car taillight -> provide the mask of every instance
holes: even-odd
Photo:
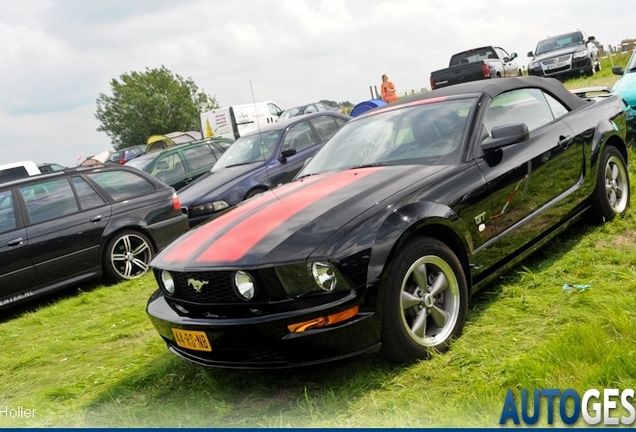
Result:
[[[490,78],[491,75],[489,66],[486,64],[482,64],[482,70],[484,78]]]
[[[432,90],[436,89],[435,88],[435,82],[432,76],[430,78],[430,85]]]
[[[174,191],[172,201],[173,199],[173,207],[176,211],[177,210],[181,211],[181,206],[180,201],[178,197],[176,191],[175,193]]]
[[[124,164],[126,163],[126,159],[123,157],[121,157],[118,162],[120,164]]]

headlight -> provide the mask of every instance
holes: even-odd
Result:
[[[310,269],[315,282],[323,291],[330,292],[334,290],[337,284],[337,277],[335,273],[335,268],[328,262],[317,261],[309,264]]]
[[[168,271],[164,270],[163,270],[160,275],[162,285],[164,289],[169,295],[173,295],[175,291],[175,284],[173,279],[171,275]]]
[[[224,201],[215,201],[213,202],[204,204],[191,207],[189,211],[190,215],[194,216],[213,213],[225,209],[229,207],[228,203]]]
[[[538,68],[540,64],[539,62],[530,62],[528,66],[528,69],[531,69]]]
[[[583,50],[576,51],[573,55],[574,58],[579,58],[586,57],[588,54],[588,50],[586,49],[581,49]]]
[[[255,291],[255,285],[253,280],[249,273],[242,271],[236,271],[234,277],[234,283],[237,290],[241,298],[246,300],[250,300],[254,297]]]
[[[279,279],[286,293],[290,296],[295,297],[311,293],[342,291],[351,289],[351,286],[335,265],[326,261],[311,262],[279,267],[275,269]]]

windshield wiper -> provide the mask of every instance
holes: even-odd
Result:
[[[255,162],[240,162],[242,163],[238,163],[225,166],[224,168],[229,168],[239,166],[246,165],[254,163]]]
[[[372,167],[385,166],[388,164],[381,162],[377,162],[379,163],[373,163],[365,164],[348,168],[348,170],[355,169]]]
[[[308,173],[310,174],[305,174],[301,176],[296,178],[295,180],[297,180],[308,177],[314,175],[313,173]]]
[[[629,72],[633,72],[636,71],[636,66],[632,67],[626,70]]]

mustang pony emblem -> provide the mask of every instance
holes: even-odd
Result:
[[[187,284],[192,286],[195,291],[197,292],[201,292],[203,286],[209,283],[207,282],[209,281],[202,281],[196,280],[192,278],[187,279]]]

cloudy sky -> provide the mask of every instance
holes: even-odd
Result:
[[[528,64],[527,54],[540,38],[580,28],[604,45],[619,43],[623,39],[636,37],[634,0],[615,0],[608,2],[589,0],[243,0],[0,0],[0,164],[21,160],[58,163],[73,167],[80,153],[84,157],[112,149],[110,140],[104,132],[97,132],[96,100],[100,93],[111,95],[109,81],[125,73],[164,66],[176,74],[192,78],[201,90],[216,97],[222,106],[252,102],[251,84],[257,101],[273,100],[284,108],[324,99],[356,103],[371,98],[369,87],[380,83],[380,75],[387,73],[401,93],[429,87],[430,71],[444,67],[452,53],[483,45],[496,45],[518,53],[523,64]]]

